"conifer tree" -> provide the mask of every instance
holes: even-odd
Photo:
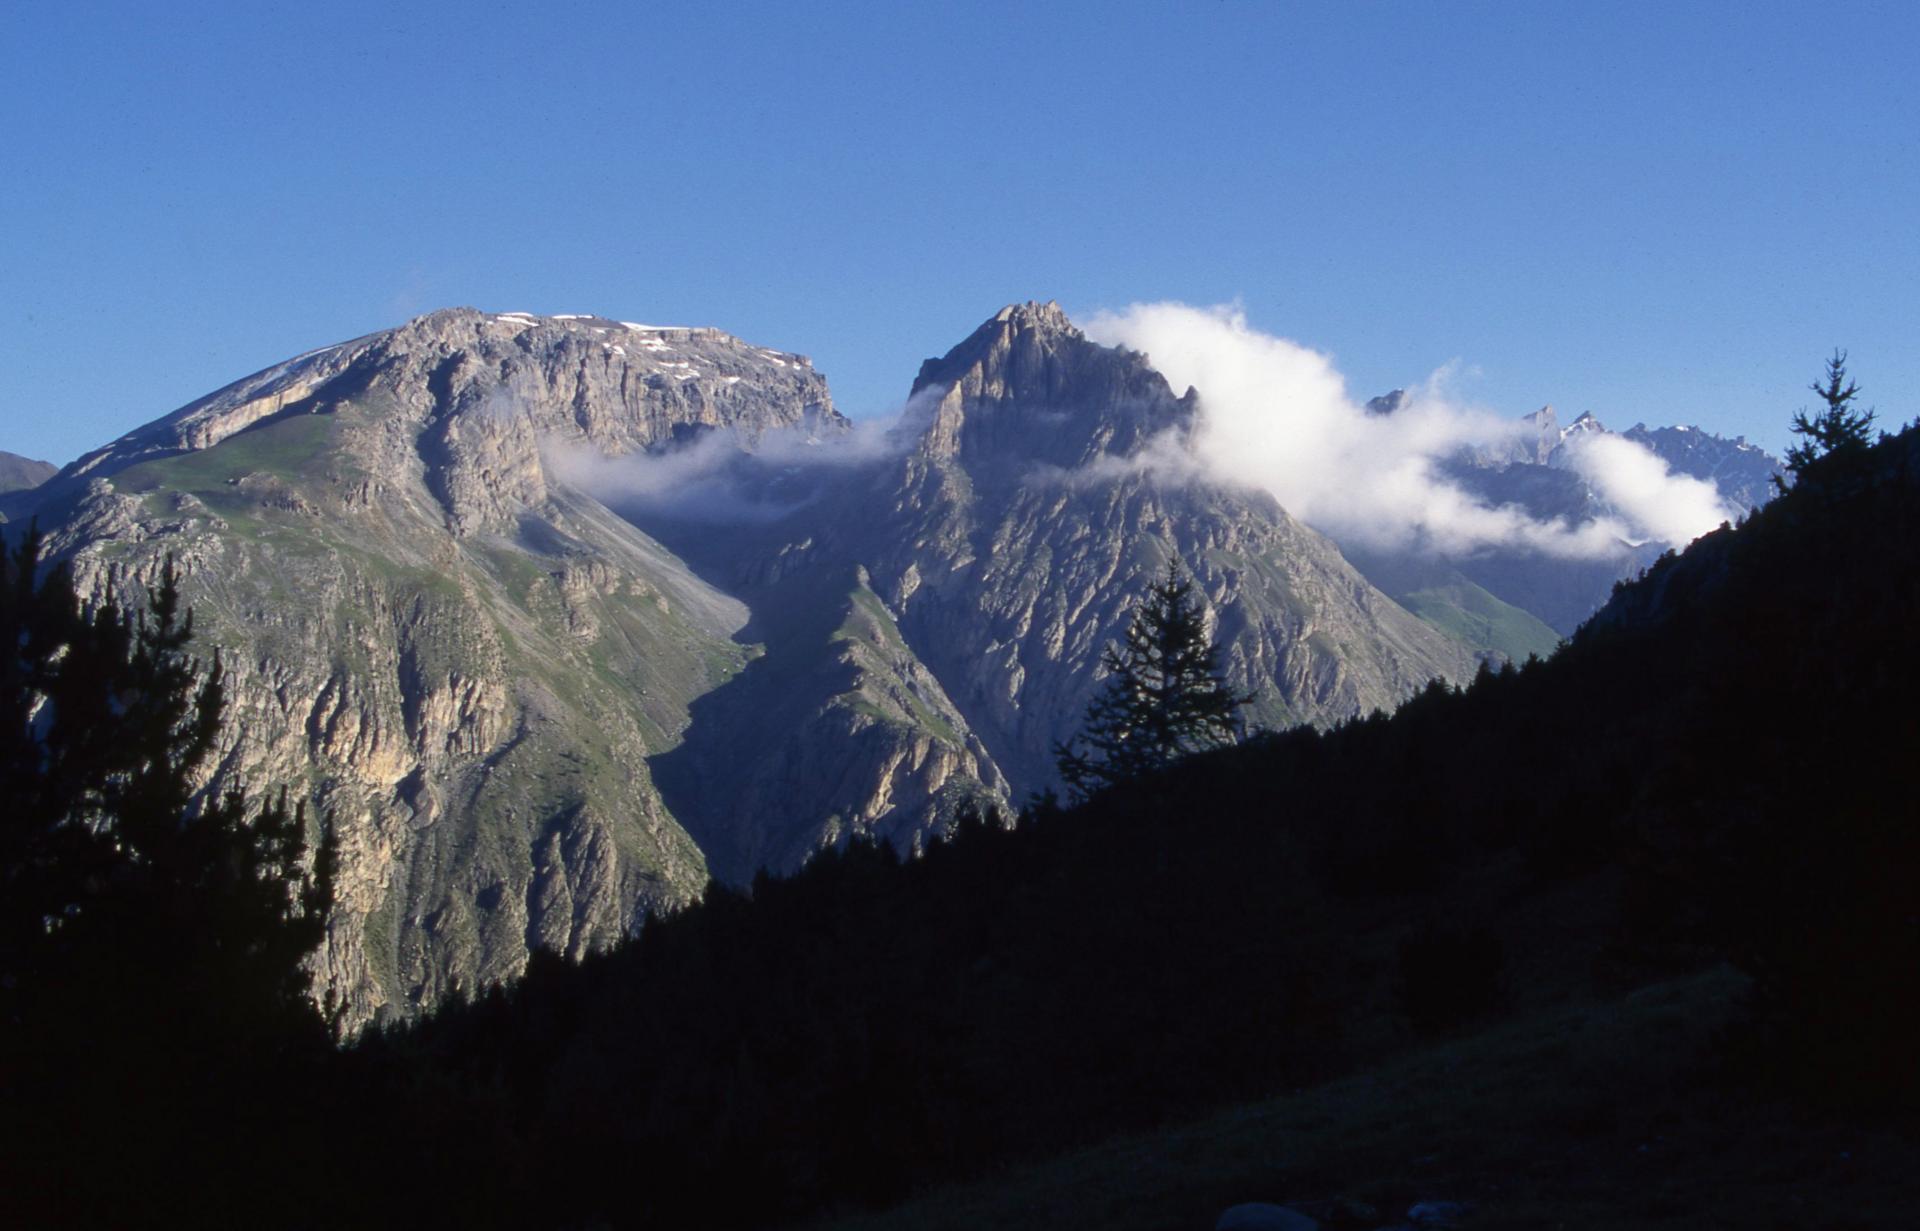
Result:
[[[1796,477],[1802,477],[1811,464],[1828,457],[1843,459],[1859,456],[1872,442],[1870,427],[1875,417],[1874,410],[1857,410],[1853,404],[1859,393],[1858,385],[1846,375],[1847,352],[1837,349],[1827,362],[1825,376],[1808,387],[1825,402],[1825,408],[1810,415],[1804,407],[1793,416],[1791,431],[1805,439],[1789,448],[1785,459],[1789,469]]]
[[[1102,661],[1109,678],[1105,687],[1090,705],[1081,734],[1054,749],[1060,775],[1076,799],[1084,799],[1106,787],[1130,781],[1192,753],[1237,742],[1243,729],[1238,711],[1253,698],[1230,688],[1218,664],[1218,649],[1207,634],[1203,612],[1177,561],[1170,561],[1164,578],[1150,587],[1119,645],[1108,647]]]
[[[302,963],[321,940],[332,891],[333,847],[325,841],[307,867],[305,816],[281,797],[256,811],[239,792],[204,799],[194,786],[197,771],[214,749],[225,706],[219,661],[206,671],[187,652],[193,621],[182,612],[171,558],[140,615],[127,612],[111,599],[84,612],[64,566],[44,567],[39,534],[31,530],[0,566],[0,780],[7,800],[0,831],[0,1025],[83,1032],[134,1002],[195,1030],[194,1022],[265,1035],[312,1020]]]

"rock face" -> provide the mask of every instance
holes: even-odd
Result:
[[[1103,651],[1170,556],[1194,572],[1237,687],[1257,692],[1256,723],[1328,722],[1392,704],[1436,675],[1462,679],[1477,665],[1470,647],[1409,615],[1267,497],[1204,482],[1185,449],[1196,397],[1177,397],[1139,355],[1091,344],[1053,304],[1007,308],[919,375],[909,412],[882,449],[837,449],[851,434],[807,360],[706,330],[452,310],[291,360],[226,388],[77,461],[32,494],[31,504],[89,596],[134,592],[174,558],[204,646],[220,649],[232,704],[214,782],[290,788],[333,821],[343,849],[340,897],[319,976],[357,1025],[517,974],[536,946],[576,955],[629,934],[647,914],[689,901],[708,883],[794,869],[823,844],[867,833],[913,849],[971,800],[1014,801],[1053,782],[1053,745],[1079,728]],[[746,518],[691,517],[689,502],[589,480],[717,456],[762,498]]]
[[[204,645],[221,649],[232,700],[217,774],[222,781],[291,786],[334,821],[343,849],[340,897],[321,974],[357,1024],[514,974],[535,945],[576,954],[629,933],[646,910],[670,908],[701,892],[708,873],[702,853],[660,801],[647,761],[676,743],[693,700],[742,667],[747,651],[732,639],[748,614],[635,528],[557,481],[541,450],[566,445],[608,453],[650,449],[703,430],[733,433],[746,445],[774,427],[829,434],[844,429],[822,379],[803,358],[759,349],[712,330],[659,329],[590,318],[543,319],[455,310],[299,358],[237,383],[79,460],[41,490],[38,509],[86,594],[136,591],[174,557]]]

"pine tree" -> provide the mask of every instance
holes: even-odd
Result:
[[[1081,734],[1054,749],[1059,773],[1076,800],[1082,800],[1104,788],[1136,779],[1188,754],[1236,742],[1244,730],[1238,711],[1253,699],[1230,688],[1218,665],[1218,650],[1207,634],[1202,610],[1177,561],[1170,561],[1164,578],[1150,587],[1119,645],[1108,647],[1102,661],[1109,680],[1090,705]]]
[[[1847,352],[1837,349],[1827,362],[1825,378],[1808,386],[1825,402],[1825,409],[1811,415],[1804,407],[1793,416],[1791,431],[1805,439],[1789,448],[1785,459],[1789,469],[1796,477],[1803,477],[1808,467],[1824,458],[1850,459],[1859,456],[1872,442],[1870,427],[1875,417],[1874,410],[1858,410],[1852,405],[1860,390],[1845,372]]]
[[[215,746],[224,709],[224,685],[218,660],[206,672],[187,652],[193,621],[180,610],[177,578],[170,558],[142,613],[127,613],[112,599],[84,612],[65,567],[45,568],[38,533],[30,530],[0,568],[0,780],[7,802],[0,830],[0,1025],[85,1033],[132,1004],[158,1009],[184,1032],[218,1022],[220,1031],[271,1034],[312,1021],[303,962],[322,938],[332,892],[333,846],[325,841],[306,867],[306,816],[281,796],[256,812],[239,792],[203,799],[193,783]]]

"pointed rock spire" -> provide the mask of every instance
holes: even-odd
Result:
[[[927,359],[914,383],[910,405],[919,402],[922,452],[974,462],[1003,460],[1074,467],[1101,453],[1130,454],[1154,433],[1189,422],[1193,398],[1176,398],[1162,376],[1137,353],[1096,344],[1085,337],[1056,302],[1011,304],[1001,309],[940,359]]]

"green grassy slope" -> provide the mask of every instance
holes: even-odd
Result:
[[[1503,601],[1463,578],[1454,583],[1424,588],[1392,596],[1424,621],[1458,638],[1476,650],[1494,651],[1513,661],[1524,661],[1530,654],[1545,658],[1557,648],[1561,637],[1550,627],[1532,615]]]

